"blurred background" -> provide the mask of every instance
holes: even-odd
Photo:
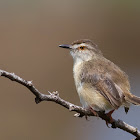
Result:
[[[47,91],[59,91],[60,97],[75,104],[80,105],[79,99],[75,87],[73,79],[72,70],[73,62],[68,50],[62,49],[57,46],[60,44],[68,44],[79,39],[91,39],[97,44],[107,58],[111,60],[122,68],[129,76],[133,94],[140,96],[140,21],[140,1],[128,1],[120,0],[112,1],[108,0],[104,1],[96,0],[45,0],[0,0],[0,68],[16,74],[27,80],[32,80],[37,89],[43,93],[48,94]],[[61,140],[65,139],[70,140],[99,140],[103,139],[106,140],[111,139],[115,140],[122,139],[131,139],[135,137],[119,129],[116,130],[107,128],[105,122],[94,117],[90,117],[88,122],[83,118],[73,118],[74,113],[54,103],[48,102],[43,102],[37,105],[34,103],[34,96],[29,90],[22,86],[5,78],[1,77],[0,78],[0,139],[7,140],[23,140],[27,139],[34,140],[44,140],[48,139],[55,140]],[[130,124],[140,129],[140,107],[132,106],[127,116],[122,108],[115,112],[112,116],[116,119],[121,119]]]

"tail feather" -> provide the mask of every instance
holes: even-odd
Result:
[[[140,105],[140,97],[138,97],[134,95],[131,94],[131,95],[125,97],[125,99],[126,101],[135,105]]]

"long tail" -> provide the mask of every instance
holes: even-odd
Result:
[[[138,97],[134,95],[130,94],[132,95],[125,96],[125,99],[126,101],[135,105],[140,105],[140,97]]]

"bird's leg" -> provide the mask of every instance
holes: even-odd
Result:
[[[99,117],[98,113],[90,107],[88,109],[92,112],[94,116]],[[85,115],[86,120],[88,121],[88,115]]]
[[[113,119],[111,115],[112,115],[112,113],[116,110],[112,110],[109,112],[105,114],[110,118],[110,123],[112,123]]]
[[[90,107],[90,111],[94,114],[94,116],[98,117],[99,116],[97,112]]]
[[[110,127],[108,125],[109,123],[113,123],[113,119],[111,115],[112,115],[112,113],[116,110],[112,110],[109,112],[105,114],[109,117],[110,120],[108,121],[107,119],[106,122],[107,127]]]

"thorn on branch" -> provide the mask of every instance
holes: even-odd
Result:
[[[49,91],[47,92],[51,95],[53,94]]]
[[[71,104],[70,103],[69,110],[69,111],[73,111],[75,109],[73,105]]]
[[[86,115],[80,113],[76,113],[75,112],[74,117],[79,117],[81,118]]]
[[[135,132],[139,131],[138,130],[138,129],[137,127]]]
[[[81,118],[85,116],[87,121],[87,115],[80,113],[76,113],[75,112],[74,117],[78,117]]]
[[[14,75],[12,76],[15,76],[15,73],[14,72],[10,74]]]
[[[42,100],[40,98],[36,97],[35,100],[36,104],[39,104]]]
[[[55,95],[55,96],[59,96],[59,95],[58,91],[53,92],[51,93]]]
[[[31,86],[33,85],[32,81],[27,81],[27,83],[30,87]]]
[[[59,95],[58,91],[51,92],[49,91],[47,92],[51,95],[54,95],[58,97],[59,97]]]
[[[16,77],[15,73],[9,73],[9,77],[11,74],[11,76],[10,80],[15,81]]]
[[[75,112],[74,117],[80,117],[80,113],[76,113]]]

